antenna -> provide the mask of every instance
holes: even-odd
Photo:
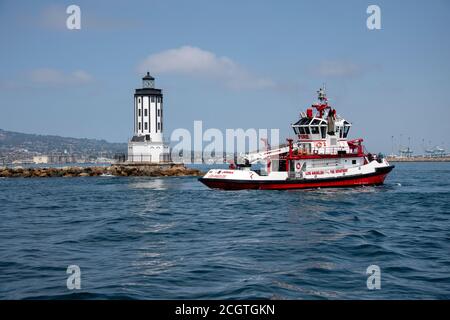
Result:
[[[394,135],[392,135],[391,138],[391,155],[394,155]]]
[[[323,83],[322,87],[317,91],[318,97],[318,99],[320,102],[327,101],[325,87],[325,83]]]

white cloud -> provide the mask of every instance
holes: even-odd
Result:
[[[92,82],[94,79],[90,74],[82,70],[76,70],[72,72],[64,72],[60,70],[51,68],[38,68],[30,71],[26,73],[22,73],[13,78],[5,79],[0,79],[0,90],[5,91],[27,88],[29,89],[38,88],[53,88],[63,86],[81,86]]]
[[[142,23],[141,21],[124,18],[120,16],[112,16],[108,11],[102,11],[100,14],[91,10],[83,10],[84,6],[81,6],[81,30],[110,31],[129,29],[135,29],[141,27]],[[73,32],[66,27],[66,22],[69,15],[66,11],[69,3],[67,5],[57,4],[52,4],[45,7],[39,12],[32,16],[26,16],[25,19],[34,26],[35,25],[47,29],[62,31]]]
[[[275,83],[271,79],[257,76],[253,74],[229,58],[225,57],[220,57],[213,53],[196,47],[188,46],[181,46],[183,47],[168,50],[148,56],[139,66],[139,72],[143,73],[147,71],[157,74],[167,73],[168,74],[180,74],[198,77],[210,78],[219,80],[229,87],[236,89],[260,89],[274,87]]]
[[[93,77],[88,73],[82,70],[77,70],[70,73],[66,73],[62,71],[56,69],[46,68],[42,68],[33,70],[29,74],[29,78],[33,84],[53,86],[64,85],[80,85],[88,83],[92,81]]]
[[[351,62],[339,61],[323,61],[318,65],[312,68],[311,68],[310,72],[314,75],[320,77],[328,77],[345,78],[349,78],[357,76],[363,74],[363,69],[361,66]]]

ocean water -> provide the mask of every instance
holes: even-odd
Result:
[[[288,191],[226,191],[210,190],[191,177],[146,178],[141,177],[35,178],[0,179],[0,299],[312,299],[450,299],[450,163],[398,163],[384,186],[347,189],[331,189]],[[68,265],[79,265],[81,272],[81,290],[69,290],[66,285]],[[375,264],[381,269],[381,289],[368,290],[366,268]]]

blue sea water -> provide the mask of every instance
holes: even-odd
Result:
[[[0,299],[250,299],[450,299],[450,163],[399,163],[383,186],[348,189],[330,189],[291,191],[221,191],[208,189],[192,177],[147,178],[143,177],[31,178],[0,179]],[[381,290],[368,290],[366,270],[369,265],[379,265],[381,272]],[[67,290],[68,265],[78,265],[81,270],[81,290]]]

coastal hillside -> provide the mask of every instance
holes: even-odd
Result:
[[[115,154],[127,152],[127,143],[111,143],[104,140],[64,137],[53,135],[46,135],[30,134],[8,131],[0,129],[0,162],[7,163],[19,160],[26,160],[30,159],[34,156],[43,155],[62,154],[73,155],[82,158],[87,158],[94,159],[101,157],[112,158]]]

